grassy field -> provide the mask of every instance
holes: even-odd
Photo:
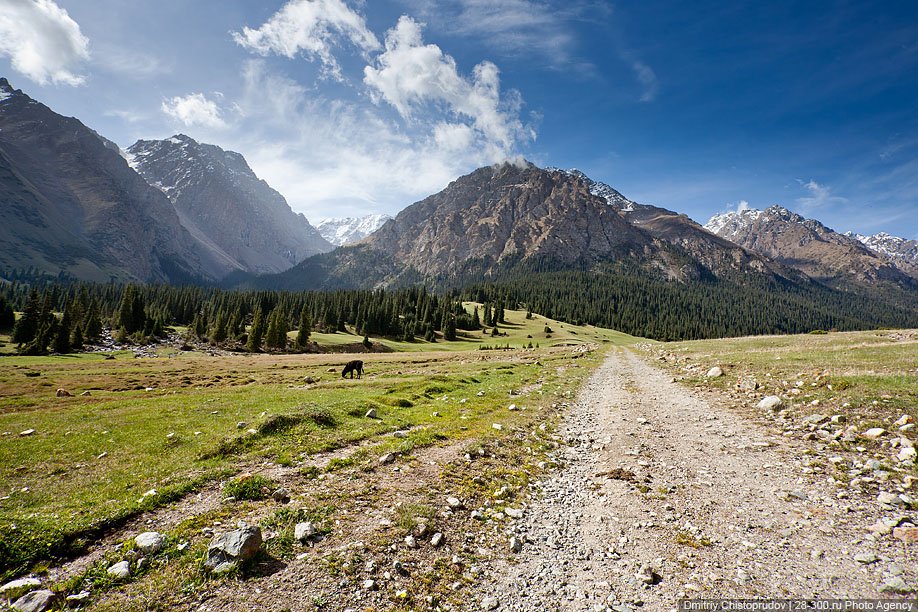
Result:
[[[658,344],[651,348],[659,358],[689,383],[757,398],[769,394],[780,395],[796,414],[803,416],[814,414],[843,414],[862,431],[870,426],[896,430],[891,424],[904,415],[918,421],[918,331],[878,330],[874,331],[754,337]],[[722,367],[725,376],[709,378],[705,374],[715,365]]]
[[[509,411],[511,391],[539,390],[516,402],[544,408],[554,398],[572,394],[602,353],[572,351],[569,345],[590,342],[595,347],[632,344],[635,338],[607,330],[567,325],[517,311],[507,311],[506,337],[485,337],[433,343],[386,342],[395,352],[366,355],[364,380],[343,380],[336,371],[349,357],[336,354],[306,355],[213,355],[164,349],[160,358],[134,358],[132,351],[117,352],[111,360],[100,354],[35,357],[6,356],[0,363],[0,579],[11,578],[81,552],[86,545],[140,513],[167,506],[191,492],[258,466],[305,466],[317,453],[372,442],[359,457],[368,464],[390,450],[406,454],[433,445],[493,439],[508,435],[491,427],[497,421],[511,430],[536,412]],[[361,340],[344,333],[313,336],[324,346]],[[539,350],[477,350],[481,344],[526,345],[539,343]],[[400,429],[409,432],[400,438],[389,435]],[[57,398],[57,388],[71,395]],[[374,408],[377,418],[364,416]],[[305,385],[306,376],[318,381]]]

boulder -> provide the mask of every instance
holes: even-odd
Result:
[[[862,433],[861,437],[872,440],[876,439],[883,435],[886,431],[882,428],[871,428]]]
[[[713,378],[720,377],[724,375],[722,368],[718,366],[713,366],[715,367],[710,368],[706,374],[706,378]]]
[[[766,396],[757,404],[757,408],[764,410],[776,410],[780,409],[783,405],[783,400],[777,396],[774,395],[770,396]]]
[[[72,397],[72,394],[68,391],[62,388],[58,388],[56,392],[56,397]]]
[[[22,612],[43,612],[50,609],[56,602],[57,596],[53,591],[47,590],[39,590],[30,592],[16,600],[12,605],[12,609]]]
[[[283,487],[280,487],[272,493],[272,498],[277,502],[283,504],[287,504],[290,500],[290,495],[289,490]]]
[[[137,550],[146,555],[151,555],[160,551],[165,545],[165,537],[161,534],[157,532],[144,532],[135,537],[135,543]]]
[[[262,534],[260,528],[256,526],[244,526],[239,529],[216,536],[209,545],[205,562],[205,567],[213,572],[223,564],[238,564],[254,557],[260,549],[262,544]]]
[[[130,565],[128,561],[124,560],[113,565],[107,568],[107,574],[116,580],[123,580],[130,577]]]
[[[41,586],[41,581],[33,577],[27,577],[11,581],[0,586],[0,599],[5,599],[12,600],[20,597],[28,592],[36,589]]]
[[[377,412],[375,408],[371,408],[365,413],[365,417],[373,419],[377,418]]]
[[[914,447],[902,447],[898,453],[897,458],[900,462],[913,461],[915,460],[918,453]]]
[[[317,534],[317,530],[312,522],[303,522],[296,524],[294,533],[296,541],[304,542]]]

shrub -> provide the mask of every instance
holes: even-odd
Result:
[[[274,485],[273,481],[265,477],[258,475],[244,474],[226,482],[223,487],[223,493],[228,497],[232,497],[238,500],[260,500],[266,498],[270,493]]]

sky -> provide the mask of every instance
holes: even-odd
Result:
[[[780,204],[840,231],[880,232],[918,239],[918,4],[914,0],[871,2],[773,0],[768,2],[678,1],[404,0],[0,0],[0,76],[61,114],[75,116],[125,149],[138,139],[164,138],[179,132],[242,153],[255,171],[311,220],[376,213],[393,214],[479,166],[523,158],[542,166],[575,167],[632,199],[682,212],[703,223],[715,212]]]

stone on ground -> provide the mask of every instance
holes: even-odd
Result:
[[[56,602],[57,596],[53,591],[47,590],[39,590],[30,592],[15,601],[12,605],[13,610],[24,612],[43,612],[50,609]]]
[[[262,536],[260,528],[256,526],[245,526],[239,529],[216,536],[209,545],[205,562],[205,567],[214,571],[223,564],[238,564],[254,557],[261,548]]]
[[[144,532],[135,537],[135,543],[137,550],[146,555],[151,555],[161,551],[165,544],[165,539],[163,535],[157,532]]]
[[[125,560],[114,564],[107,568],[107,574],[117,580],[123,580],[130,577],[130,566],[129,562]]]

